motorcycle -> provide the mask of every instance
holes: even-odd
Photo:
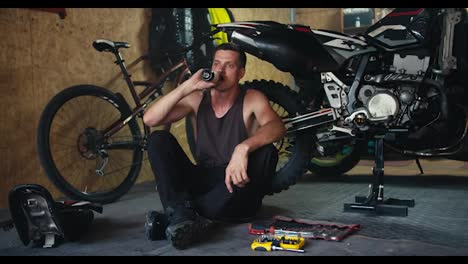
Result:
[[[376,179],[362,208],[368,208],[369,201],[383,200],[383,146],[410,158],[443,158],[468,161],[468,141],[466,137],[468,129],[467,96],[465,85],[468,81],[467,31],[466,9],[454,8],[423,9],[405,8],[395,10],[371,27],[362,35],[355,36],[312,28],[303,25],[283,24],[272,21],[257,21],[235,22],[213,25],[214,30],[187,47],[171,49],[160,54],[162,61],[157,63],[164,69],[156,82],[133,81],[119,50],[131,47],[128,43],[102,39],[94,40],[93,47],[98,51],[113,54],[127,84],[135,106],[131,108],[125,97],[106,88],[89,84],[81,84],[66,88],[53,97],[42,113],[37,132],[37,147],[39,160],[48,177],[60,190],[73,199],[104,203],[115,201],[131,188],[140,172],[150,128],[145,125],[142,133],[137,119],[142,117],[146,107],[163,93],[162,87],[174,75],[174,87],[190,76],[190,61],[185,55],[198,48],[202,49],[219,32],[227,32],[231,41],[241,46],[247,53],[273,64],[279,71],[290,72],[299,88],[298,92],[279,82],[264,80],[247,81],[240,86],[244,89],[255,89],[265,93],[274,109],[281,117],[287,129],[287,136],[274,144],[279,149],[279,159],[269,194],[278,193],[289,188],[308,168],[317,174],[339,175],[353,168],[371,143],[375,144],[374,154]],[[190,120],[186,118],[186,127],[189,146],[193,150],[196,138]],[[134,89],[137,85],[145,88],[139,93]],[[132,66],[148,57],[142,56]],[[78,108],[77,105],[94,107]]]
[[[280,151],[280,160],[273,181],[271,193],[277,193],[289,188],[308,169],[319,175],[340,175],[352,169],[360,160],[363,153],[367,151],[369,141],[375,143],[375,161],[374,174],[383,176],[383,146],[408,158],[443,158],[468,161],[468,100],[465,86],[468,80],[468,60],[467,49],[468,29],[465,8],[398,8],[370,27],[361,35],[349,35],[337,32],[314,29],[308,26],[295,24],[283,24],[272,21],[254,21],[236,22],[214,25],[215,30],[228,33],[231,42],[237,43],[248,53],[274,65],[278,70],[291,73],[300,91],[294,91],[287,86],[273,81],[259,80],[245,82],[241,87],[263,91],[282,118],[287,128],[287,135],[283,141],[275,143]],[[370,190],[379,199],[383,199],[383,184],[379,183]],[[187,121],[187,135],[192,149],[194,145],[193,130]]]

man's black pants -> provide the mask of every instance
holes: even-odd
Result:
[[[174,136],[169,131],[154,131],[148,139],[148,154],[162,204],[165,210],[168,206],[192,200],[198,213],[203,216],[211,219],[228,220],[237,220],[244,219],[254,216],[261,206],[264,195],[270,191],[271,179],[275,172],[278,156],[276,148],[271,144],[262,147],[249,154],[247,174],[251,181],[241,188],[233,185],[233,193],[229,193],[225,184],[225,172],[226,166],[210,168],[194,165],[186,155]]]

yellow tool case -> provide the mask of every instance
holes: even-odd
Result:
[[[304,252],[305,239],[303,237],[295,236],[278,236],[272,235],[266,234],[268,235],[263,235],[253,241],[251,245],[252,250],[259,251],[274,251],[279,250],[299,252]]]

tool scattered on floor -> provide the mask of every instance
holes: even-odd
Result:
[[[275,216],[273,222],[265,224],[259,223],[249,223],[249,233],[257,235],[269,234],[277,236],[285,235],[288,236],[297,236],[312,239],[321,239],[333,241],[340,241],[347,236],[360,229],[360,224],[346,224],[322,221],[313,221],[305,219],[297,219],[281,216]]]
[[[254,240],[251,245],[252,250],[259,251],[287,251],[298,252],[303,253],[304,251],[305,240],[303,237],[291,236],[278,236],[269,234],[265,234]]]

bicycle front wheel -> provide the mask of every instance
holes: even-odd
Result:
[[[91,85],[79,85],[65,89],[54,97],[47,105],[40,118],[37,134],[37,147],[39,160],[48,177],[60,191],[72,199],[103,203],[110,203],[120,198],[133,186],[140,171],[143,157],[141,132],[137,123],[134,118],[110,138],[103,138],[103,130],[115,122],[125,120],[130,114],[129,106],[123,102],[113,93],[103,88]]]

